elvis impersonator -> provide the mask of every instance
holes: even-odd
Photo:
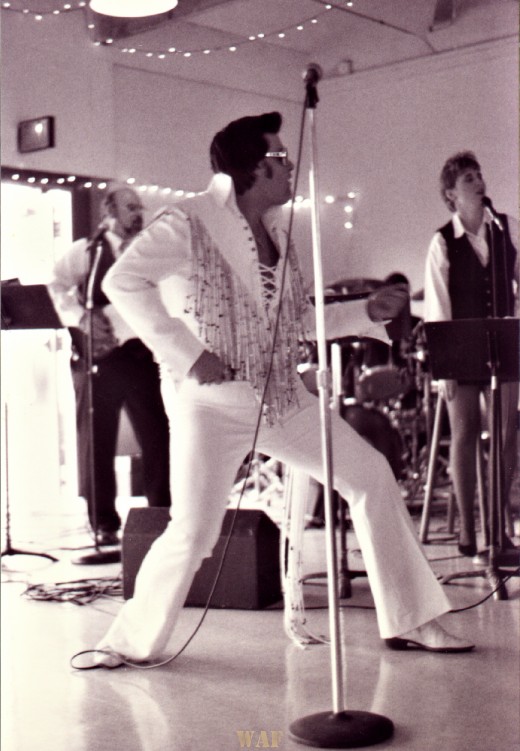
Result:
[[[256,450],[322,480],[319,400],[305,389],[297,373],[299,342],[313,336],[314,312],[305,295],[294,247],[287,245],[279,208],[290,199],[292,165],[279,135],[282,117],[276,111],[233,121],[214,137],[210,151],[214,176],[206,192],[180,202],[154,220],[133,242],[104,278],[103,289],[120,313],[153,352],[161,368],[163,398],[171,426],[171,522],[152,545],[136,578],[134,596],[126,601],[94,653],[97,665],[107,667],[162,658],[194,577],[204,558],[210,556],[220,533],[228,499],[238,469],[251,448],[260,409],[262,414]],[[391,649],[417,648],[435,652],[465,652],[474,645],[445,631],[437,619],[451,607],[425,557],[387,460],[361,437],[338,415],[332,414],[332,448],[334,460],[334,487],[348,502],[376,607],[380,635]],[[378,290],[365,300],[326,306],[327,339],[353,334],[366,335],[383,321],[396,316],[405,303],[406,292],[398,287]],[[266,384],[276,315],[279,319],[272,367]],[[282,270],[287,252],[288,257],[281,299]]]

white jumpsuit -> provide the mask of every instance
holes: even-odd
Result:
[[[136,578],[134,597],[126,602],[98,646],[112,650],[136,661],[155,658],[164,652],[193,579],[204,558],[210,556],[220,533],[229,495],[241,463],[250,451],[259,411],[258,397],[249,379],[204,386],[185,375],[208,344],[201,337],[185,303],[194,279],[190,261],[190,222],[175,213],[158,220],[134,242],[107,275],[104,288],[112,301],[162,363],[162,392],[171,427],[171,477],[172,497],[171,520],[163,534],[153,543]],[[450,604],[427,561],[388,462],[337,415],[332,415],[334,487],[347,501],[374,599],[381,638],[389,638],[406,632],[450,610]],[[307,392],[296,375],[289,402],[277,420],[262,420],[256,450],[322,480],[319,400]],[[223,175],[217,175],[200,202],[204,223],[251,294],[262,293],[246,276],[258,265],[254,242],[234,200],[233,191]],[[338,316],[330,309],[331,337],[349,333],[344,311]],[[218,224],[212,225],[212,212]]]

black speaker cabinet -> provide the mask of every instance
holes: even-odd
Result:
[[[239,510],[220,577],[211,601],[211,607],[259,610],[282,599],[279,556],[280,535],[278,527],[262,510]],[[167,508],[131,508],[127,518],[122,541],[123,590],[125,600],[133,596],[135,579],[143,559],[152,543],[165,529],[169,521],[169,512]],[[211,557],[204,560],[192,583],[185,605],[190,606],[205,606],[218,569],[235,510],[231,509],[226,511],[220,536]]]

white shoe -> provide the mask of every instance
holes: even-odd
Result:
[[[80,670],[88,670],[100,668],[114,669],[124,664],[124,658],[109,647],[99,646],[98,647],[77,653],[72,659],[71,663],[74,668]]]
[[[437,620],[433,620],[395,638],[385,639],[386,646],[394,650],[400,650],[415,649],[433,652],[450,653],[457,653],[468,652],[474,649],[475,645],[448,633]]]

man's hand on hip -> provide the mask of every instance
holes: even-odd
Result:
[[[219,384],[226,381],[232,380],[232,370],[216,355],[206,350],[204,350],[192,367],[188,373],[188,377],[193,378],[201,384]]]

